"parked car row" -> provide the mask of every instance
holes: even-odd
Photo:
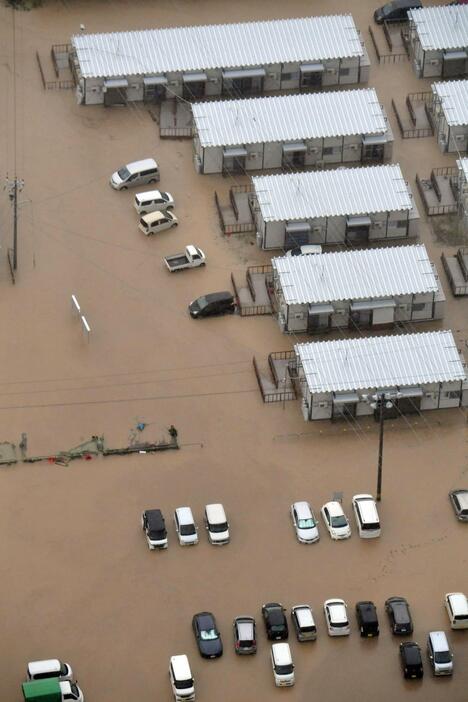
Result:
[[[223,652],[222,639],[212,612],[201,612],[193,616],[192,625],[199,650],[203,658],[214,658],[221,656]],[[287,640],[290,636],[286,609],[280,602],[270,602],[262,605],[261,612],[267,638],[271,641]],[[392,632],[396,636],[410,636],[413,632],[413,622],[409,605],[406,599],[400,596],[394,596],[387,599],[384,605]],[[324,616],[328,634],[332,636],[348,636],[351,632],[347,603],[341,598],[332,598],[325,601],[323,605]],[[242,616],[234,619],[233,626],[235,652],[243,654],[254,654],[257,649],[256,624],[252,616]],[[291,608],[290,617],[298,642],[311,641],[317,639],[317,628],[312,608],[307,604],[299,604]],[[379,636],[380,629],[377,609],[374,603],[368,599],[355,603],[355,614],[361,637],[368,638]],[[452,629],[468,629],[468,600],[465,593],[446,593],[444,602]]]
[[[205,505],[203,520],[207,533],[209,542],[214,545],[224,545],[230,542],[229,525],[223,505],[217,502],[216,504]],[[141,518],[141,526],[145,533],[150,550],[159,549],[166,549],[168,545],[168,536],[164,517],[160,509],[148,509],[143,512]],[[174,513],[174,523],[180,545],[196,545],[198,541],[198,528],[190,506],[177,507]]]
[[[374,498],[367,494],[357,494],[352,499],[352,506],[360,538],[375,538],[380,536],[381,529],[379,516]],[[307,501],[294,502],[290,509],[293,524],[297,538],[300,542],[309,544],[317,542],[320,538],[318,522],[310,505]],[[348,519],[343,510],[341,503],[335,500],[326,503],[321,509],[322,519],[332,539],[339,540],[349,538],[351,534],[351,528]]]
[[[27,667],[26,680],[22,685],[23,695],[25,702],[63,702],[67,701],[80,702],[84,702],[84,697],[83,693],[74,680],[73,672],[70,664],[61,662],[57,659],[49,659],[29,662]]]
[[[192,625],[201,655],[206,658],[219,658],[223,652],[221,639],[214,616],[208,612],[201,612],[194,616]],[[445,632],[441,631],[431,631],[428,635],[426,645],[427,656],[432,673],[436,676],[449,676],[453,674],[453,653]],[[169,670],[171,685],[176,702],[195,699],[195,684],[187,655],[171,656]],[[295,669],[289,644],[283,641],[271,644],[270,657],[275,683],[278,687],[291,686],[295,684]],[[240,655],[257,653],[255,618],[248,616],[240,616],[233,621],[235,652]],[[417,642],[407,641],[399,645],[399,655],[404,679],[421,679],[424,674],[421,648]],[[350,634],[346,606],[343,600],[327,600],[324,604],[324,608],[327,624],[330,635]],[[316,639],[316,628],[311,610],[308,605],[299,605],[291,609],[291,618],[294,624],[298,641],[312,641]],[[356,615],[361,628],[361,635],[376,637],[379,632],[375,606],[370,602],[359,602],[356,606]],[[262,611],[265,621],[269,620],[271,627],[285,627],[284,609],[277,603],[271,603],[263,606]],[[367,633],[363,634],[363,627],[367,629]],[[339,634],[332,632],[335,627]]]

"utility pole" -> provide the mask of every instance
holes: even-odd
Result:
[[[376,500],[381,501],[382,477],[383,451],[384,427],[384,410],[386,402],[385,401],[385,393],[381,393],[378,397],[377,401],[379,409],[379,419],[380,423],[379,438],[379,450],[378,457],[377,480]]]
[[[10,265],[13,271],[17,271],[17,262],[18,258],[17,254],[18,242],[18,195],[24,187],[24,180],[18,179],[15,174],[14,180],[10,180],[7,175],[5,188],[8,192],[9,198],[13,206],[13,248],[8,250]]]

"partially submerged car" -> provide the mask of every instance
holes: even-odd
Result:
[[[262,614],[264,621],[268,640],[286,640],[289,634],[287,621],[285,614],[285,609],[281,603],[267,603],[262,605]]]
[[[234,313],[236,306],[234,296],[229,292],[224,291],[220,292],[212,293],[201,296],[189,304],[189,312],[192,318],[215,316],[230,313]]]
[[[150,509],[145,511],[142,513],[141,522],[142,528],[145,532],[148,544],[150,550],[159,549],[166,549],[168,546],[167,532],[163,515],[160,509]]]
[[[221,656],[223,652],[223,647],[220,633],[219,633],[214,615],[210,612],[201,612],[194,615],[192,621],[192,627],[201,657],[213,659]]]
[[[256,653],[257,649],[256,634],[256,626],[255,619],[250,616],[239,616],[234,619],[233,625],[235,652],[240,655],[248,655]]]

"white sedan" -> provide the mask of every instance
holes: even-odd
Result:
[[[314,543],[320,539],[317,521],[309,503],[305,501],[300,501],[291,505],[291,516],[298,541],[302,543]]]
[[[349,538],[351,535],[351,529],[347,518],[339,501],[331,501],[323,505],[321,511],[322,517],[329,532],[332,539],[339,540]]]
[[[350,634],[350,626],[348,618],[346,602],[341,599],[329,599],[324,602],[324,611],[328,632],[330,636],[346,636]]]

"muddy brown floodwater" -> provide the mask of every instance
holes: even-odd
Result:
[[[429,82],[415,78],[408,63],[378,66],[367,31],[375,5],[368,0],[359,3],[262,0],[254,4],[246,1],[61,1],[16,16],[16,68],[13,63],[12,10],[0,7],[2,113],[0,132],[2,174],[11,173],[15,172],[26,181],[21,197],[18,284],[11,286],[5,257],[11,234],[11,212],[6,194],[1,195],[0,344],[0,440],[17,442],[26,431],[29,453],[53,454],[101,432],[112,446],[126,444],[138,421],[147,423],[142,439],[160,439],[171,422],[179,429],[182,450],[159,454],[77,461],[65,467],[44,463],[3,467],[0,472],[1,593],[0,604],[0,700],[18,702],[27,660],[57,656],[72,663],[88,702],[149,702],[172,699],[167,674],[169,655],[185,652],[190,656],[199,700],[264,700],[283,695],[292,700],[402,700],[466,702],[468,685],[468,632],[450,632],[455,655],[454,679],[434,680],[428,670],[422,683],[404,683],[399,669],[397,638],[392,638],[382,608],[386,597],[403,594],[412,605],[416,640],[424,647],[428,630],[449,628],[442,598],[447,591],[468,591],[467,526],[456,522],[446,496],[451,487],[468,486],[465,414],[455,409],[389,423],[386,427],[381,538],[368,544],[354,535],[345,543],[332,543],[322,528],[321,542],[309,547],[297,544],[287,513],[292,500],[309,499],[317,512],[334,491],[342,491],[348,515],[352,494],[375,490],[378,433],[372,421],[360,423],[358,432],[346,425],[303,422],[297,401],[263,406],[252,369],[252,355],[264,361],[268,352],[291,349],[294,340],[281,334],[273,319],[233,317],[194,322],[186,314],[187,301],[204,292],[229,287],[229,274],[270,258],[250,244],[221,238],[213,202],[213,189],[225,194],[230,184],[221,178],[195,175],[189,141],[159,141],[156,125],[141,104],[122,109],[77,106],[71,91],[43,91],[34,55],[37,49],[46,60],[52,43],[66,42],[82,22],[90,32],[296,16],[351,11],[364,35],[372,63],[370,79],[389,115],[395,135],[394,161],[400,163],[423,213],[414,184],[415,173],[428,174],[433,166],[454,165],[455,158],[441,155],[433,138],[401,141],[391,110],[391,97],[429,88]],[[120,163],[155,154],[162,170],[161,186],[175,194],[180,227],[157,238],[145,239],[137,230],[131,192],[113,192],[107,183],[109,175]],[[319,631],[316,644],[291,643],[298,681],[290,691],[275,690],[260,614],[261,603],[277,600],[287,607],[307,601],[315,608]],[[231,520],[232,544],[219,549],[209,546],[203,533],[199,546],[185,550],[177,545],[171,520],[174,507],[190,504],[200,524],[204,503],[222,500]],[[440,262],[441,244],[423,216],[420,234],[439,270],[447,295],[446,325],[462,345],[468,333],[468,301],[452,298]],[[216,613],[226,649],[221,660],[205,662],[198,657],[190,626],[192,614],[205,608]],[[160,506],[169,524],[169,551],[150,554],[139,525],[140,511]],[[240,613],[258,617],[259,654],[238,660],[233,653],[231,622]],[[327,637],[321,608],[324,600],[337,595],[349,602],[352,636],[342,640]],[[169,277],[160,260],[191,242],[199,244],[208,256],[207,268]],[[381,618],[381,637],[373,642],[359,639],[352,607],[358,599],[374,599]],[[70,294],[76,294],[93,330],[87,344],[70,309]],[[17,97],[14,110],[14,71]]]

